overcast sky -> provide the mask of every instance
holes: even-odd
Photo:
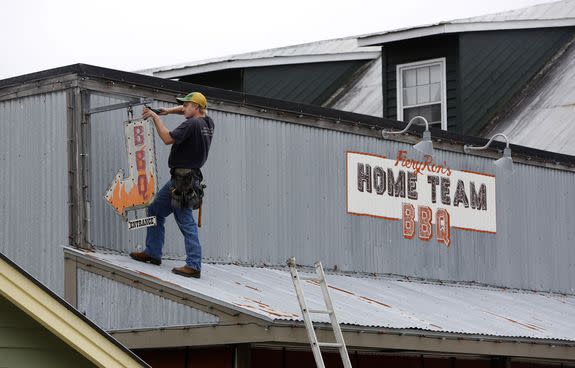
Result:
[[[234,1],[212,0],[197,1],[103,0],[90,1],[40,0],[17,0],[4,2],[0,14],[0,35],[2,42],[0,57],[0,79],[77,63],[83,63],[129,71],[264,49],[382,31],[515,9],[551,1],[547,0],[388,0],[322,0],[294,0],[288,1],[238,0]]]

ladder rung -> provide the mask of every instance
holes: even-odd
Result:
[[[308,309],[309,313],[324,314],[330,314],[333,312],[329,310],[324,310]]]
[[[305,281],[311,281],[318,282],[318,284],[322,280],[316,277],[310,277],[302,276],[298,278],[300,278],[300,280]]]
[[[320,342],[318,342],[318,346],[323,347],[334,347],[338,348],[342,347],[342,344],[340,343],[321,342]]]

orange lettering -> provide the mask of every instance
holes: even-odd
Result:
[[[141,150],[136,152],[136,166],[138,171],[145,171],[146,167],[146,163],[144,159],[145,155],[145,151],[143,150]]]
[[[145,151],[141,150],[136,152],[136,165],[138,172],[138,192],[142,197],[145,201],[147,198],[147,185],[148,183],[146,175],[146,170]]]
[[[450,216],[447,210],[441,208],[436,211],[436,227],[437,239],[438,243],[442,243],[449,247],[451,242],[450,235]]]
[[[395,166],[396,166],[401,162],[403,163],[404,159],[405,161],[405,156],[407,153],[407,151],[405,150],[399,150],[396,159]]]
[[[419,239],[427,241],[431,239],[433,234],[431,221],[432,219],[432,211],[430,207],[424,206],[419,206],[418,209],[419,234]]]
[[[415,231],[415,224],[414,220],[415,216],[415,211],[414,206],[410,204],[404,203],[402,208],[403,216],[403,234],[404,238],[411,239],[413,238]]]
[[[134,145],[137,147],[143,144],[144,144],[144,138],[143,133],[144,129],[142,125],[138,125],[134,126]]]
[[[148,183],[147,178],[145,174],[142,174],[138,176],[138,192],[143,199],[146,200],[147,200],[147,193]]]

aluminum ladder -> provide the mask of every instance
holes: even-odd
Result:
[[[317,277],[299,277],[296,267],[296,262],[295,257],[290,257],[287,262],[290,271],[304,321],[309,340],[316,364],[317,368],[326,368],[321,354],[320,347],[333,347],[338,348],[343,364],[344,368],[352,368],[351,364],[340,326],[337,320],[322,265],[319,261],[314,264]],[[314,327],[310,315],[311,313],[318,314],[327,314],[329,315],[336,341],[335,343],[331,342],[318,342]],[[302,280],[318,283],[321,288],[326,308],[325,310],[320,310],[308,309],[301,284]]]

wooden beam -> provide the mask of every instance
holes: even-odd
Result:
[[[251,344],[246,343],[244,344],[239,344],[235,346],[235,361],[234,368],[251,368]]]
[[[77,266],[76,257],[71,256],[67,255],[64,261],[64,299],[71,305],[77,308]]]

